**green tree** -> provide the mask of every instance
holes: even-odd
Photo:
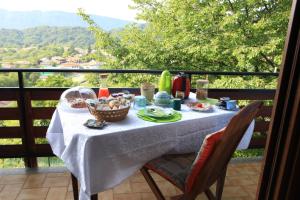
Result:
[[[36,84],[34,85],[37,87],[70,87],[74,85],[74,81],[73,83],[72,79],[64,77],[63,75],[50,75],[45,79],[41,79],[37,80]]]
[[[233,71],[262,71],[271,72],[276,71],[280,64],[281,58],[288,22],[288,17],[291,5],[291,0],[276,0],[272,1],[264,0],[218,0],[214,1],[208,0],[134,0],[133,8],[139,11],[138,18],[146,22],[144,25],[136,24],[130,25],[119,31],[107,33],[101,29],[81,10],[78,11],[84,21],[88,22],[90,30],[95,34],[97,48],[110,55],[108,65],[115,68],[126,67],[131,68],[135,67],[140,68],[163,69],[167,68],[172,69],[183,69]]]

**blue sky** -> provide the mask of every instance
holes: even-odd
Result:
[[[15,11],[30,11],[34,10],[49,11],[57,11],[76,12],[78,8],[83,8],[89,14],[93,14],[121,19],[128,20],[134,20],[136,13],[136,11],[128,8],[128,6],[133,4],[131,0],[0,0],[0,9],[10,10]]]

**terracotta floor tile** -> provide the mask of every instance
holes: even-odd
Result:
[[[68,177],[47,177],[44,182],[43,185],[43,187],[67,187],[69,185],[69,181],[70,181]]]
[[[155,195],[151,192],[149,193],[141,193],[142,199],[143,200],[156,200],[156,199]]]
[[[256,175],[248,176],[248,180],[249,178],[254,184],[258,185],[259,180],[260,176],[260,174],[258,174]]]
[[[51,187],[47,195],[47,196],[46,200],[64,200],[66,196],[67,192],[67,187]]]
[[[227,186],[229,187],[224,187],[223,194],[222,196],[225,197],[248,197],[249,195],[248,193],[243,187],[239,186]]]
[[[176,186],[174,186],[170,183],[166,181],[161,181],[157,183],[164,196],[175,196],[177,193],[175,187]]]
[[[73,195],[73,193],[71,192],[67,192],[65,200],[74,200]]]
[[[244,190],[248,192],[249,196],[251,196],[253,198],[257,197],[256,196],[257,189],[258,185],[256,184],[252,185],[245,186],[242,188],[246,189]]]
[[[130,181],[133,182],[138,182],[136,183],[145,182],[145,178],[143,177],[141,173],[138,173],[134,174],[134,175],[130,177]]]
[[[167,179],[165,179],[161,176],[154,172],[150,171],[151,176],[152,176],[155,181],[164,181]]]
[[[27,177],[27,175],[4,175],[6,176],[2,176],[0,180],[0,184],[6,184],[4,185],[11,184],[19,184],[24,183]]]
[[[22,189],[17,198],[17,200],[42,200],[46,198],[49,188],[36,188],[34,189]]]
[[[142,200],[142,197],[140,193],[130,193],[126,194],[114,194],[114,200]]]
[[[44,174],[31,174],[33,175],[29,175],[23,187],[24,188],[38,188],[42,187],[44,181],[46,177],[46,175]]]
[[[132,191],[138,193],[151,192],[151,190],[147,182],[145,180],[144,182],[138,183],[131,183],[132,189]]]
[[[70,183],[68,187],[68,192],[71,191],[73,191],[73,189],[71,181],[70,182]]]
[[[10,185],[5,185],[0,193],[0,199],[3,200],[15,200],[18,194],[21,190],[23,184],[8,184]]]
[[[115,194],[119,194],[128,193],[132,192],[130,183],[127,179],[127,181],[123,181],[122,183],[115,187],[114,186],[113,193]]]
[[[107,190],[103,192],[99,193],[98,197],[101,197],[98,199],[103,200],[114,200],[113,192],[112,188],[111,190]]]
[[[228,186],[238,186],[251,185],[255,184],[255,182],[247,176],[241,176],[239,177],[235,176],[233,177],[227,177],[226,179],[226,183],[224,183]]]
[[[222,197],[222,200],[255,200],[253,198],[249,197],[245,197],[247,196],[243,197]]]
[[[28,175],[18,175],[0,176],[0,200],[18,200],[22,199],[59,200],[73,200],[72,186],[69,172],[63,173],[40,173]],[[239,163],[235,164],[230,164],[227,171],[227,175],[225,181],[225,186],[222,199],[229,200],[251,200],[255,199],[257,185],[260,175],[261,165],[256,163]],[[138,170],[134,175],[130,177],[121,184],[110,190],[99,193],[99,200],[157,200],[144,178]],[[162,191],[166,198],[168,200],[170,196],[181,194],[181,191],[154,172],[151,172],[151,174],[157,182],[159,187]],[[205,195],[201,194],[195,200],[202,200],[207,199]],[[215,184],[210,188],[214,192],[215,190]]]
[[[196,199],[197,200],[207,200],[207,198],[205,194],[203,193],[199,195],[198,195]]]
[[[60,173],[47,173],[47,177],[71,177],[69,172],[62,172]]]

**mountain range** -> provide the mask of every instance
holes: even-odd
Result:
[[[87,27],[87,24],[77,14],[59,11],[9,11],[0,9],[0,28],[11,29],[23,29],[35,27],[40,26],[46,26],[67,27],[65,26],[74,27]],[[96,15],[91,15],[91,17],[99,26],[105,30],[109,30],[123,27],[128,24],[133,22],[124,20],[108,17]]]

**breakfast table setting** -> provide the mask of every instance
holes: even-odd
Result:
[[[114,187],[133,174],[149,161],[162,155],[167,154],[197,153],[201,146],[202,142],[206,136],[225,127],[239,109],[235,100],[225,97],[219,100],[207,98],[207,80],[196,81],[197,87],[196,93],[190,92],[191,83],[188,77],[181,73],[173,78],[167,70],[162,73],[158,86],[158,91],[155,95],[155,86],[149,83],[142,83],[140,95],[135,95],[125,91],[119,93],[109,94],[109,90],[102,86],[97,97],[93,90],[85,87],[76,87],[68,89],[63,93],[51,120],[47,133],[47,139],[55,155],[62,159],[66,167],[77,179],[80,183],[79,200],[89,200],[91,195]],[[249,145],[254,129],[254,120],[248,128],[237,149],[247,149]],[[105,90],[104,94],[101,89]]]

